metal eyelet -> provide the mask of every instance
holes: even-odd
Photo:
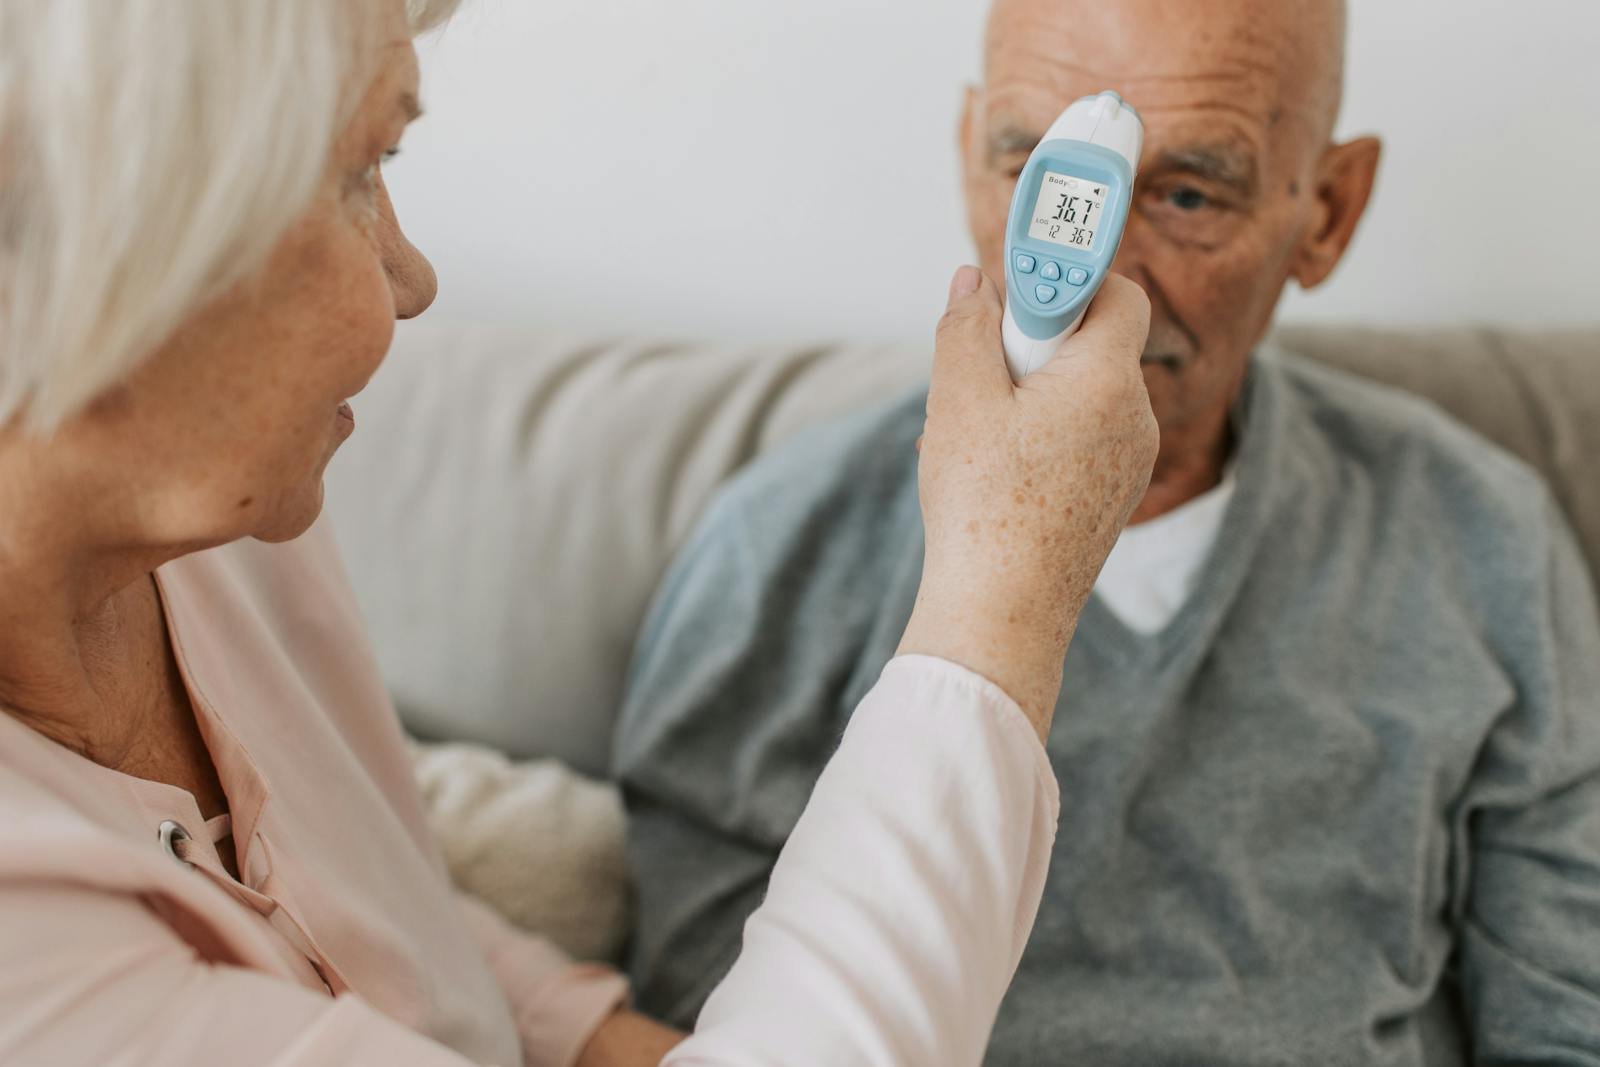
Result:
[[[158,831],[158,837],[165,852],[175,861],[193,869],[194,864],[182,857],[177,850],[179,845],[190,840],[191,836],[185,828],[177,822],[172,820],[165,820],[160,825]]]

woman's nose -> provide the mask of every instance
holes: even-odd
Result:
[[[380,247],[384,268],[392,289],[397,319],[406,320],[419,316],[431,305],[437,293],[437,277],[432,265],[423,253],[406,238],[400,227],[392,203],[380,176],[377,189],[377,203],[379,215]]]
[[[386,265],[393,286],[397,319],[404,320],[418,317],[433,303],[437,293],[437,276],[432,264],[420,251],[400,234],[398,243],[404,248],[403,263]]]

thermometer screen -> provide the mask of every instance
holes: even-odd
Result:
[[[1103,183],[1058,172],[1046,170],[1028,232],[1030,237],[1085,251],[1093,251],[1107,192]]]

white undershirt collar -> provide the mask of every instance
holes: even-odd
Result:
[[[1219,485],[1173,510],[1148,521],[1125,529],[1108,558],[1095,587],[1095,593],[1128,628],[1142,634],[1154,634],[1167,626],[1187,601],[1200,570],[1211,550],[1237,486],[1233,463],[1228,464]]]

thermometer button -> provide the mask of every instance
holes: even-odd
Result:
[[[1044,280],[1053,282],[1061,279],[1061,270],[1059,264],[1052,262],[1047,262],[1040,271],[1040,275]]]
[[[1040,303],[1047,304],[1051,303],[1058,294],[1058,290],[1051,286],[1041,284],[1036,287],[1036,296]]]
[[[1027,274],[1031,273],[1035,270],[1036,262],[1033,256],[1022,254],[1018,254],[1015,261],[1016,268],[1020,273]]]
[[[1088,281],[1089,275],[1088,271],[1082,268],[1071,268],[1068,273],[1067,278],[1068,285],[1077,286],[1083,286]]]

